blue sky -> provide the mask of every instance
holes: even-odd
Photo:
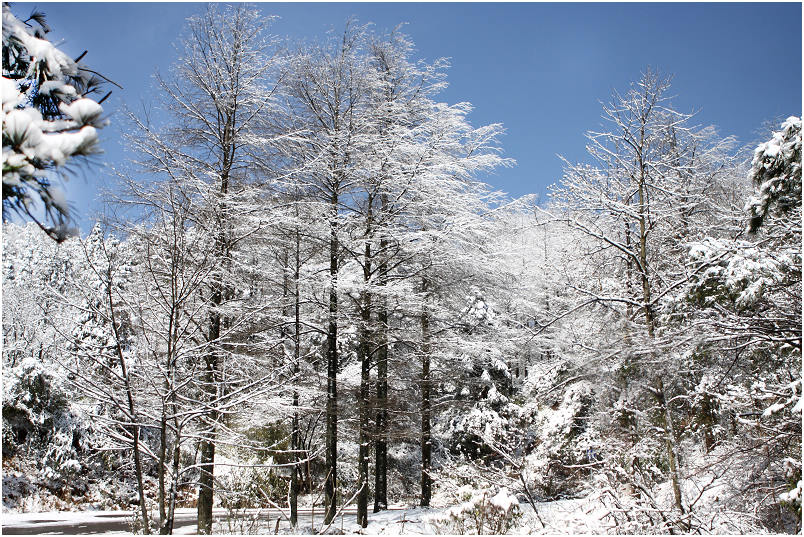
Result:
[[[649,65],[675,77],[672,90],[677,108],[686,111],[699,110],[696,123],[717,126],[723,135],[735,135],[743,143],[755,143],[764,122],[802,113],[801,3],[708,3],[704,4],[564,3],[260,3],[259,8],[267,15],[279,15],[273,33],[297,39],[314,39],[332,28],[339,29],[352,14],[361,22],[372,22],[382,31],[405,21],[405,30],[415,41],[420,59],[451,58],[450,86],[440,97],[447,102],[469,101],[476,107],[470,118],[474,126],[499,121],[508,129],[503,141],[506,156],[516,159],[519,165],[484,178],[488,183],[517,197],[529,193],[545,194],[546,187],[560,178],[562,165],[558,153],[573,161],[584,160],[585,131],[600,126],[600,101],[607,101],[613,88],[624,89]],[[153,72],[166,72],[177,53],[174,46],[186,17],[204,8],[198,3],[14,3],[11,9],[23,18],[35,7],[45,12],[54,31],[49,35],[74,57],[88,49],[84,62],[122,85],[104,105],[112,124],[102,132],[104,154],[97,159],[99,165],[80,170],[66,187],[84,231],[100,206],[94,196],[110,182],[102,164],[120,165],[125,159],[119,117],[124,103],[136,112],[153,97]]]

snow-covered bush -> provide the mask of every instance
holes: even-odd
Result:
[[[86,468],[82,454],[88,447],[86,438],[91,434],[81,412],[70,404],[64,381],[33,358],[28,358],[19,365],[4,372],[3,409],[3,458],[18,454],[35,464],[37,475],[49,488],[58,489],[66,485],[68,481]]]
[[[502,488],[493,495],[492,489],[476,489],[469,487],[463,487],[459,492],[459,499],[462,503],[452,507],[442,514],[431,518],[430,521],[440,533],[459,534],[496,535],[505,534],[516,526],[522,516],[517,498],[509,492],[507,488]]]
[[[44,368],[42,363],[32,358],[27,358],[17,366],[4,371],[3,412],[4,429],[12,431],[14,445],[21,445],[27,442],[39,444],[46,444],[55,433],[57,425],[62,424],[69,411],[68,399],[60,380],[50,371]]]
[[[533,480],[532,485],[546,497],[576,494],[582,477],[588,473],[588,465],[599,462],[604,455],[601,445],[601,440],[594,428],[590,426],[594,401],[594,393],[590,383],[582,381],[568,386],[559,401],[551,406],[544,405],[538,410],[533,425],[535,433],[531,448],[525,458],[526,469]]]
[[[462,357],[466,367],[465,376],[461,380],[454,377],[444,384],[445,391],[459,400],[474,401],[470,408],[456,408],[449,412],[444,422],[436,427],[446,446],[453,454],[476,459],[494,454],[487,445],[491,442],[499,442],[509,437],[511,432],[517,430],[519,425],[515,420],[519,413],[518,405],[513,404],[509,398],[511,391],[511,374],[507,365],[501,358],[499,349],[480,348]]]
[[[287,495],[288,489],[288,482],[280,476],[275,469],[257,466],[233,468],[217,479],[218,485],[215,492],[218,497],[221,507],[234,511],[250,508],[270,506],[270,502],[282,502]]]

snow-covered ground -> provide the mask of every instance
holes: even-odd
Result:
[[[116,535],[129,534],[133,515],[131,511],[90,511],[72,512],[59,511],[38,513],[2,513],[2,533],[7,534],[79,534],[86,533]],[[326,533],[391,535],[452,533],[449,526],[438,522],[448,512],[449,508],[409,508],[393,504],[389,510],[378,513],[369,513],[369,526],[362,529],[356,524],[355,509],[348,509],[337,518]],[[562,500],[537,504],[540,516],[535,516],[530,506],[522,506],[522,517],[511,533],[564,534],[573,533],[604,533],[606,528],[599,518],[606,514],[583,500]],[[277,530],[283,534],[292,533],[284,514],[275,509],[252,509],[238,513],[235,519],[223,509],[215,509],[214,533],[272,534]],[[300,510],[298,534],[317,533],[323,529],[323,511],[319,508],[313,513],[308,509]],[[195,534],[196,509],[189,508],[177,510],[175,534]],[[311,518],[316,526],[311,533]]]

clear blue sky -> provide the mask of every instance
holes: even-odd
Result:
[[[800,3],[635,4],[583,3],[258,3],[264,14],[280,16],[272,28],[277,35],[300,39],[320,37],[330,28],[340,29],[351,14],[384,30],[406,21],[405,31],[414,39],[420,59],[451,58],[450,86],[441,98],[447,102],[470,101],[476,108],[470,118],[474,126],[498,121],[506,126],[505,155],[516,159],[519,165],[485,178],[492,185],[515,196],[531,193],[544,194],[547,186],[560,178],[562,166],[557,153],[573,161],[584,159],[584,131],[600,126],[600,100],[607,101],[613,88],[624,89],[649,65],[675,75],[673,87],[677,108],[685,111],[700,110],[697,123],[717,126],[723,135],[735,135],[743,143],[755,142],[763,122],[802,113],[802,10]],[[204,8],[197,3],[14,3],[11,8],[19,16],[27,16],[35,6],[46,13],[54,31],[50,34],[71,56],[89,50],[84,62],[124,86],[103,104],[113,124],[102,132],[104,153],[98,161],[119,165],[124,159],[118,115],[123,103],[136,110],[152,96],[153,72],[165,72],[176,56],[174,45],[186,17]],[[99,208],[94,195],[108,181],[101,166],[86,169],[68,183],[68,191],[85,232],[92,213]]]

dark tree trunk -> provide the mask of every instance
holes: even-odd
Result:
[[[198,519],[197,521],[199,534],[210,534],[212,529],[213,481],[214,462],[215,448],[215,442],[211,439],[201,440],[199,468],[200,472],[198,502],[197,506],[198,514]]]
[[[638,186],[638,204],[639,242],[639,250],[638,254],[640,266],[640,271],[643,295],[643,304],[646,327],[647,327],[648,335],[653,338],[656,326],[656,321],[652,303],[648,263],[648,232],[649,204],[647,196],[645,164],[640,156],[640,162],[641,174]]]
[[[197,507],[197,525],[199,534],[210,534],[212,530],[212,512],[214,497],[214,465],[216,424],[218,416],[216,411],[212,410],[206,414],[206,430],[200,443],[199,478],[199,489]],[[221,332],[221,318],[219,314],[213,313],[210,318],[210,328],[208,336],[211,347],[205,358],[205,370],[203,378],[203,388],[206,392],[209,403],[213,405],[217,397],[218,385],[219,353],[217,349]],[[217,308],[222,302],[222,293],[218,290],[213,295],[213,306]]]
[[[166,499],[165,466],[167,462],[167,417],[163,409],[160,419],[160,441],[158,455],[158,493],[160,534],[167,534],[166,519],[167,519],[166,508]]]
[[[327,386],[325,463],[328,471],[324,487],[325,497],[325,524],[331,523],[335,516],[337,503],[337,424],[338,420],[337,393],[338,354],[337,345],[338,319],[337,321],[338,309],[337,282],[338,274],[338,241],[336,227],[338,201],[337,188],[333,188],[331,203],[332,208],[329,252],[330,260],[330,279],[329,312],[327,339]]]
[[[361,376],[359,404],[359,451],[358,458],[359,490],[357,500],[357,523],[364,528],[368,526],[368,499],[369,495],[368,476],[370,424],[369,412],[370,382],[371,338],[371,294],[368,288],[363,290],[361,304],[361,324],[360,328],[358,352],[361,365]],[[371,246],[367,239],[365,246],[363,272],[364,270],[364,285],[368,287],[371,275]],[[369,195],[368,204],[368,219],[371,220],[371,207],[372,199]]]
[[[213,281],[211,292],[212,313],[209,320],[208,341],[211,347],[205,357],[205,370],[203,385],[210,404],[214,403],[221,394],[219,385],[221,361],[220,356],[223,344],[221,340],[222,328],[226,325],[226,321],[217,310],[230,295],[223,281],[224,273],[228,272],[227,259],[230,252],[227,239],[228,209],[225,197],[228,192],[229,171],[231,167],[234,148],[231,144],[231,133],[233,128],[234,116],[227,116],[224,131],[224,154],[220,184],[219,215],[217,235],[215,239],[214,250],[217,256],[218,268],[221,272]],[[207,435],[200,441],[199,490],[197,508],[198,517],[197,521],[198,533],[210,534],[212,529],[212,513],[214,498],[214,464],[217,424],[219,413],[213,409],[207,413]]]
[[[375,452],[375,474],[374,513],[387,509],[387,460],[388,416],[387,405],[388,383],[387,377],[388,373],[388,350],[387,329],[388,317],[386,308],[382,306],[378,313],[379,337],[379,346],[377,350],[377,371],[376,396],[377,402]]]
[[[389,246],[387,239],[383,238],[380,241],[380,264],[378,268],[378,285],[381,289],[377,311],[377,367],[376,400],[377,408],[375,434],[375,473],[374,512],[378,512],[387,508],[387,449],[388,427],[387,413],[388,375],[388,319],[387,300],[384,293],[388,278],[387,250]],[[387,209],[387,200],[385,194],[381,198],[381,209],[384,214]]]
[[[432,494],[432,479],[430,474],[432,450],[431,423],[431,394],[430,371],[431,338],[430,327],[430,316],[427,306],[427,300],[425,297],[421,319],[421,330],[422,344],[421,348],[422,358],[422,370],[420,382],[421,395],[422,399],[421,404],[421,496],[420,506],[429,507]],[[426,294],[426,282],[423,282],[423,288]]]
[[[131,430],[135,472],[137,482],[140,507],[140,513],[144,534],[150,534],[150,525],[144,491],[143,473],[139,445],[139,435],[140,428],[137,422],[137,417],[131,384],[122,350],[121,341],[112,291],[112,272],[111,266],[107,273],[108,279],[106,291],[109,302],[111,323],[115,342],[115,348],[125,386],[129,413],[132,424]]]
[[[299,462],[301,447],[301,437],[299,419],[299,393],[294,388],[293,395],[293,403],[294,410],[292,426],[291,445],[294,462],[292,469],[290,495],[290,522],[294,529],[298,523],[298,497],[300,489],[300,475]],[[300,369],[300,333],[301,329],[300,318],[300,293],[299,282],[301,261],[300,256],[300,236],[298,226],[295,230],[295,255],[294,278],[294,364],[293,372],[294,386],[297,385]]]
[[[678,459],[675,447],[677,440],[675,432],[674,422],[671,409],[667,401],[664,385],[661,377],[659,377],[656,384],[656,396],[662,408],[664,415],[665,443],[666,447],[671,478],[671,482],[675,503],[678,510],[683,515],[685,511],[682,500],[682,496],[678,464]]]
[[[181,437],[181,431],[178,418],[174,418],[175,435],[176,437],[173,447],[172,474],[169,503],[166,520],[164,526],[165,530],[165,534],[172,534],[175,520],[175,513],[178,490],[178,483],[180,474],[181,452],[179,440]],[[175,413],[175,401],[174,403],[174,415]]]
[[[298,410],[294,410],[292,435],[291,440],[294,462],[291,473],[290,498],[290,522],[292,527],[296,528],[298,521],[298,497],[300,490],[300,471],[298,462],[300,449],[299,444],[299,417]],[[293,404],[294,408],[298,408],[299,404],[298,392],[294,390],[293,397]],[[294,367],[294,372],[298,375],[298,367]]]
[[[143,534],[150,534],[150,524],[147,512],[147,507],[145,499],[144,490],[143,475],[140,452],[139,451],[139,425],[134,425],[132,429],[135,470],[138,486],[138,492],[140,503],[140,513],[143,526]]]

